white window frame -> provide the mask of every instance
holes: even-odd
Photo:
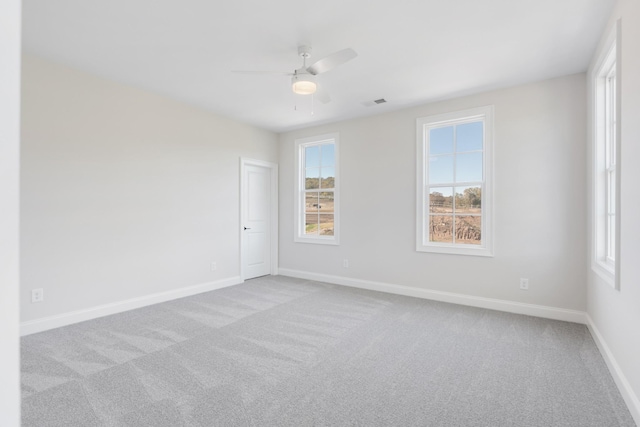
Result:
[[[294,222],[294,242],[320,244],[339,245],[340,225],[339,211],[340,213],[339,192],[340,183],[339,174],[339,133],[330,133],[322,135],[298,139],[295,140],[296,167],[295,171],[296,175],[295,195],[294,199],[295,203]],[[335,169],[334,192],[334,236],[310,235],[304,234],[305,222],[305,198],[304,149],[310,146],[327,144],[331,142],[334,146],[334,165]]]
[[[493,106],[484,106],[466,110],[418,118],[416,134],[417,144],[417,184],[416,243],[416,250],[420,252],[431,252],[447,254],[482,256],[493,257],[493,144],[493,120],[494,110]],[[462,123],[483,120],[484,124],[482,199],[482,245],[452,243],[428,242],[428,212],[425,202],[428,198],[429,136],[429,129],[437,127]]]
[[[620,22],[618,21],[608,38],[595,66],[592,79],[593,91],[593,163],[592,167],[593,185],[592,222],[593,226],[591,266],[593,271],[612,287],[619,290],[620,244],[620,143],[621,139],[620,110],[621,76],[619,62],[619,48]],[[612,82],[615,82],[615,90],[611,90]]]

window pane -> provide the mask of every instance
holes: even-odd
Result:
[[[335,165],[335,148],[334,144],[325,144],[321,146],[321,159],[323,167],[327,166],[331,166]]]
[[[322,212],[329,212],[334,213],[334,192],[320,192],[319,195],[318,209]]]
[[[310,193],[306,193],[305,196],[305,212],[316,212],[320,209],[318,207],[319,204],[318,193],[312,192]]]
[[[458,154],[456,157],[456,182],[473,182],[482,181],[483,169],[482,171],[483,163],[482,165],[483,156],[482,152],[475,152],[471,153]]]
[[[483,121],[477,122],[469,123],[456,126],[456,152],[472,151],[477,150],[483,150]]]
[[[610,259],[615,260],[615,215],[608,215],[607,218],[607,255]]]
[[[456,243],[481,245],[481,216],[456,216],[455,227]]]
[[[319,184],[320,168],[307,168],[305,171],[305,189],[319,189]]]
[[[615,213],[616,188],[616,174],[615,169],[607,172],[607,179],[608,183],[607,184],[608,198],[607,209],[607,213]]]
[[[481,214],[481,202],[482,198],[481,187],[475,186],[471,186],[467,187],[455,187],[455,211],[457,214],[462,213],[466,213]]]
[[[447,155],[443,156],[429,157],[429,184],[441,184],[453,182],[453,155]]]
[[[319,223],[320,235],[330,236],[334,236],[334,214],[322,214],[319,216],[320,220]]]
[[[429,155],[452,153],[453,151],[453,126],[449,126],[447,127],[437,128],[429,130]]]
[[[616,93],[615,64],[610,71],[606,80],[606,94],[607,98],[606,103],[607,116],[605,120],[606,124],[607,139],[606,146],[606,165],[608,167],[616,163],[616,102]]]
[[[603,167],[607,168],[611,167],[613,164],[612,160],[613,160],[612,152],[614,148],[612,147],[616,144],[612,144],[611,140],[612,136],[611,133],[612,129],[610,128],[606,130],[609,134],[607,135],[607,139],[605,149],[605,166]]]
[[[308,235],[318,234],[318,214],[314,213],[308,213],[306,214],[305,215],[305,234]]]
[[[453,217],[446,215],[429,215],[429,242],[436,242],[453,243]]]
[[[615,68],[614,73],[611,79],[611,85],[612,97],[611,104],[612,102],[611,117],[611,133],[612,155],[611,164],[616,165],[616,156],[617,144],[616,140],[617,128],[617,121],[616,110],[617,112],[616,103],[616,87]]]
[[[320,167],[320,146],[311,146],[305,148],[305,167]]]
[[[616,152],[617,148],[616,137],[616,125],[615,120],[614,118],[614,122],[612,125],[611,134],[611,140],[612,138],[611,145],[612,145],[611,150],[611,160],[609,164],[611,165],[615,165],[617,161],[617,156]]]
[[[322,188],[334,188],[335,184],[335,168],[333,167],[323,167],[321,170],[321,176],[322,180],[321,185]]]
[[[431,188],[429,195],[429,213],[453,213],[453,189],[450,187],[440,187],[436,188]]]

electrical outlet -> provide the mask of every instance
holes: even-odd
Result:
[[[344,259],[343,262],[343,267],[345,268],[349,268],[349,261],[348,259]]]
[[[32,303],[36,303],[41,302],[44,300],[44,293],[43,288],[32,289]]]
[[[211,271],[213,271],[217,270],[217,262],[211,262],[211,267],[210,265]]]
[[[528,290],[529,288],[529,279],[525,278],[520,278],[520,289],[523,290]]]

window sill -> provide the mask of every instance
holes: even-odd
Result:
[[[419,252],[438,253],[442,254],[474,256],[493,257],[493,252],[487,248],[483,247],[465,247],[449,245],[418,245],[416,249]]]
[[[333,245],[339,245],[339,240],[334,237],[330,238],[314,237],[316,238],[306,237],[298,237],[294,238],[294,243],[308,243],[312,244]]]
[[[606,264],[602,262],[597,261],[593,261],[591,266],[594,273],[608,285],[616,290],[615,272]]]

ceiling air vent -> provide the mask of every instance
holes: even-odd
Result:
[[[366,107],[370,107],[382,104],[387,103],[387,100],[383,98],[382,98],[371,101],[367,101],[361,102],[361,106],[362,105]]]

